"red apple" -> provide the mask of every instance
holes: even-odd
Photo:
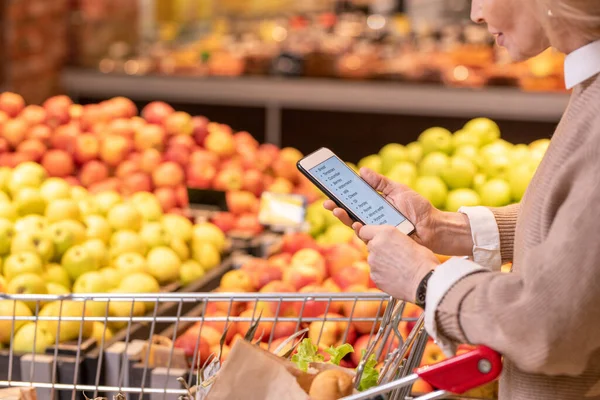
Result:
[[[336,276],[341,269],[363,259],[362,253],[353,246],[346,243],[332,245],[325,253],[325,257],[328,271],[330,276]]]
[[[243,178],[243,172],[239,169],[232,168],[226,169],[220,171],[216,176],[213,183],[214,190],[228,191],[233,190],[240,190],[242,186]]]
[[[268,260],[270,264],[279,266],[282,268],[286,268],[290,266],[291,264],[291,254],[287,253],[278,253],[280,254],[276,254],[269,257]]]
[[[67,108],[74,104],[73,103],[73,102],[68,96],[64,95],[59,95],[48,98],[44,101],[42,105],[45,109],[54,107],[59,108]]]
[[[213,311],[206,314],[207,319],[204,323],[204,326],[214,328],[217,332],[222,333],[224,332],[226,327],[228,327],[226,338],[226,343],[230,342],[238,331],[237,324],[235,321],[209,321],[208,319],[212,317],[216,318],[218,317],[222,318],[227,319],[228,315],[226,312],[221,311]]]
[[[284,270],[283,277],[283,281],[288,283],[295,287],[298,290],[308,285],[318,285],[322,284],[325,278],[319,269],[311,266],[303,265],[295,265],[297,266],[292,266]]]
[[[211,217],[211,222],[215,225],[225,233],[229,232],[235,228],[237,220],[235,216],[231,213],[225,212],[219,212]]]
[[[229,211],[235,215],[239,215],[247,213],[257,213],[259,205],[259,201],[253,193],[245,191],[229,191],[226,195],[227,206]]]
[[[12,148],[16,148],[20,143],[26,139],[28,130],[28,125],[26,121],[20,118],[16,118],[6,121],[2,128],[2,137],[6,139],[9,144]]]
[[[28,139],[18,144],[16,151],[22,153],[29,153],[33,159],[33,161],[39,161],[46,151],[47,149],[45,145],[40,140],[34,139]]]
[[[68,109],[71,121],[79,121],[80,119],[83,114],[83,106],[79,104],[71,104]]]
[[[102,192],[111,191],[120,192],[121,185],[121,181],[117,178],[109,178],[105,180],[95,183],[88,187],[88,193],[94,194]]]
[[[215,167],[211,165],[200,165],[192,164],[188,166],[186,172],[187,182],[187,186],[202,189],[207,189],[211,187],[214,179],[217,173]]]
[[[196,116],[192,118],[193,132],[193,136],[195,141],[198,145],[203,146],[205,139],[208,134],[208,130],[207,128],[210,121],[206,118],[202,116]]]
[[[387,306],[387,301],[371,300],[360,300],[356,302],[344,302],[343,307],[344,314],[349,317],[351,316],[353,325],[359,333],[367,334],[372,332],[376,332],[379,328],[381,320]],[[382,293],[377,289],[369,289],[363,285],[356,285],[348,287],[347,292],[354,293],[365,293],[369,292],[376,293]],[[354,321],[354,319],[369,319],[364,321]]]
[[[10,147],[6,139],[2,137],[0,137],[0,153],[4,153],[9,151],[10,149]]]
[[[193,151],[190,157],[190,164],[197,165],[211,165],[216,168],[219,163],[219,157],[215,154],[206,150],[198,149]]]
[[[74,148],[75,142],[75,137],[82,133],[79,123],[74,121],[72,121],[67,124],[59,126],[55,129],[50,139],[51,148],[64,150],[68,152],[72,152]]]
[[[78,174],[79,180],[84,187],[89,187],[94,184],[101,182],[105,180],[109,177],[109,170],[107,166],[102,162],[95,160],[91,160],[84,164]]]
[[[259,197],[263,191],[263,175],[260,171],[253,169],[246,171],[243,175],[242,189],[250,192]]]
[[[164,147],[166,136],[165,130],[161,126],[152,124],[148,124],[139,128],[135,132],[135,136],[134,143],[136,150],[143,151],[147,149],[152,148],[162,151]]]
[[[152,181],[149,175],[142,172],[137,172],[126,176],[122,180],[122,192],[126,197],[134,193],[143,191],[148,192],[152,192]]]
[[[81,127],[82,131],[89,131],[95,124],[100,123],[107,123],[108,119],[104,112],[103,108],[97,104],[88,104],[83,106],[82,114],[79,120]]]
[[[131,149],[131,141],[124,137],[113,135],[108,135],[110,136],[103,137],[100,143],[100,158],[108,165],[114,167],[126,159]]]
[[[402,335],[405,340],[416,325],[416,320],[420,317],[423,311],[420,307],[416,306],[415,304],[406,302],[402,315],[402,321],[399,326],[399,330]],[[410,319],[412,321],[407,321]]]
[[[246,271],[252,280],[254,287],[260,290],[264,286],[273,281],[278,281],[282,279],[282,270],[280,267],[269,264],[267,260],[263,259],[255,258],[250,261],[243,264],[242,270]]]
[[[318,316],[318,318],[323,318],[325,321],[315,321],[310,323],[309,328],[308,336],[312,341],[313,343],[322,348],[328,348],[331,346],[338,346],[345,343],[353,343],[356,338],[356,333],[353,328],[354,327],[348,325],[348,320],[344,321],[344,317],[336,313],[326,313],[328,314]]]
[[[285,253],[294,254],[301,249],[310,248],[318,250],[319,248],[313,237],[308,234],[309,233],[299,232],[297,233],[292,233],[284,235],[282,239],[281,246],[281,252]]]
[[[365,262],[359,261],[347,266],[339,269],[332,277],[336,284],[344,291],[354,285],[361,285],[365,287],[369,286],[370,270],[369,265]]]
[[[140,164],[140,169],[144,172],[151,174],[161,164],[162,160],[162,154],[158,150],[154,149],[148,149],[141,153]]]
[[[428,342],[425,346],[425,350],[424,350],[420,366],[424,366],[433,365],[442,361],[446,359],[446,357],[439,346],[433,342]]]
[[[164,212],[168,212],[177,206],[177,200],[173,188],[169,187],[160,187],[155,190],[154,193],[162,208]]]
[[[209,135],[205,138],[204,145],[207,150],[217,155],[223,159],[230,157],[234,155],[236,150],[235,147],[235,143],[232,135],[231,134],[221,130],[215,130],[207,134]]]
[[[261,314],[252,310],[245,310],[240,314],[240,318],[244,318],[244,320],[238,322],[238,332],[244,336],[249,330],[252,324],[255,323],[260,314],[261,319],[255,332],[253,340],[258,340],[260,337],[262,342],[268,342],[271,332],[273,328],[273,322],[269,321],[264,321],[263,317],[264,318],[273,318],[274,316],[271,312],[267,310],[263,310]]]
[[[434,389],[430,384],[423,380],[423,379],[420,378],[413,384],[412,389],[412,393],[419,395],[430,393],[434,391]]]
[[[74,145],[74,157],[77,162],[81,164],[85,163],[89,161],[97,158],[100,150],[100,144],[96,136],[92,134],[86,133],[80,135],[75,138]]]
[[[66,151],[60,150],[51,150],[45,153],[41,161],[42,166],[45,168],[49,176],[54,177],[65,177],[69,176],[73,174],[75,170],[75,166],[72,157]]]
[[[239,216],[236,223],[234,230],[238,232],[241,232],[252,235],[257,235],[263,232],[264,228],[260,223],[256,214],[246,213]]]
[[[156,187],[175,187],[184,183],[185,178],[183,168],[182,170],[181,166],[173,162],[164,162],[157,167],[152,173],[152,177],[153,183]]]
[[[299,177],[299,173],[296,166],[297,162],[303,157],[302,153],[296,149],[288,147],[281,150],[278,157],[274,162],[272,166],[273,171],[275,172],[276,176],[284,178],[291,182],[296,182]]]
[[[162,125],[166,119],[169,115],[175,112],[175,111],[171,106],[166,103],[159,101],[155,101],[148,104],[142,109],[141,116],[149,123]]]
[[[2,111],[0,111],[0,127],[2,127],[6,121],[7,121],[12,118],[6,113]]]
[[[132,118],[138,114],[137,106],[131,100],[124,97],[116,97],[109,100],[110,103],[112,103],[112,109],[116,113],[111,117],[116,118]]]
[[[19,115],[25,107],[25,101],[22,96],[15,93],[5,92],[0,94],[0,111],[4,112],[13,118]]]
[[[64,96],[56,100],[49,99],[45,102],[43,106],[46,112],[46,124],[53,128],[69,123],[71,120],[71,112],[70,108],[72,104],[72,102],[68,97]]]
[[[189,201],[188,196],[187,189],[185,185],[180,185],[175,188],[175,194],[177,201],[177,205],[180,207],[187,208],[189,205]]]
[[[276,146],[272,144],[266,144],[260,145],[258,150],[257,157],[257,165],[256,167],[258,170],[263,172],[270,168],[279,155],[280,149]]]
[[[194,140],[191,136],[177,135],[169,138],[167,143],[168,147],[172,147],[185,148],[189,154],[193,151],[196,145]]]
[[[257,140],[248,132],[244,131],[241,131],[234,134],[234,139],[237,151],[240,151],[240,149],[248,148],[258,150],[259,144]]]
[[[136,173],[141,171],[138,162],[131,159],[126,160],[119,164],[115,171],[115,177],[122,179],[129,175]],[[130,156],[131,156],[137,153],[131,153]]]
[[[306,248],[298,251],[294,254],[291,260],[291,267],[300,266],[309,266],[315,268],[320,272],[323,277],[327,276],[326,264],[324,258],[319,251],[310,248]]]
[[[194,133],[194,126],[192,121],[192,117],[187,113],[178,111],[167,116],[164,122],[165,130],[169,136],[181,135],[190,136]]]
[[[171,161],[176,163],[183,167],[188,166],[190,158],[190,153],[187,148],[179,145],[170,145],[167,150],[164,154],[164,161]]]
[[[270,185],[268,185],[266,190],[269,192],[285,194],[291,194],[294,187],[292,182],[286,179],[281,177],[277,177]]]
[[[47,116],[47,112],[43,107],[36,105],[29,105],[24,108],[19,117],[27,122],[31,126],[45,123]]]
[[[130,139],[134,139],[135,135],[135,130],[141,127],[141,126],[134,129],[133,122],[127,119],[123,118],[117,118],[117,119],[110,121],[107,127],[107,132],[113,135],[122,136]],[[142,120],[142,121],[145,126],[145,121]]]
[[[40,141],[46,145],[49,144],[52,134],[52,130],[46,125],[41,124],[33,126],[29,129],[28,138],[31,139],[36,139]]]

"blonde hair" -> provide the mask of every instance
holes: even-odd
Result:
[[[582,35],[582,38],[588,41],[594,41],[600,39],[600,0],[536,0],[546,14],[551,13],[551,18],[561,22],[566,29],[577,32]]]

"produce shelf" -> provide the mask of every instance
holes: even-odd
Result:
[[[515,88],[499,87],[489,87],[481,89],[453,88],[435,85],[374,81],[339,81],[326,79],[258,77],[216,78],[161,76],[134,76],[103,73],[78,69],[68,69],[62,76],[63,88],[73,97],[99,97],[124,96],[137,100],[161,100],[173,102],[229,106],[247,106],[264,107],[266,111],[266,140],[276,144],[281,142],[281,113],[283,109],[317,110],[352,112],[469,118],[475,115],[517,121],[558,122],[568,102],[569,95],[565,93],[524,92]]]

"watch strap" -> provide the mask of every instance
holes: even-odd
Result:
[[[415,304],[420,307],[424,309],[425,305],[427,290],[428,281],[432,275],[434,271],[432,269],[421,281],[417,289],[415,300]]]

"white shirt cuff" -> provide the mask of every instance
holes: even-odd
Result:
[[[460,280],[464,277],[478,271],[487,270],[479,265],[466,259],[454,257],[437,267],[428,282],[426,297],[425,318],[425,328],[428,333],[436,342],[447,356],[450,357],[454,355],[456,351],[456,344],[439,335],[436,323],[436,312],[439,304],[445,296],[448,291]]]
[[[502,261],[500,247],[500,236],[498,226],[495,217],[491,210],[486,207],[478,206],[476,207],[462,207],[457,211],[464,214],[469,218],[472,235],[473,245],[473,261],[478,264],[494,271],[499,271],[502,265]]]

